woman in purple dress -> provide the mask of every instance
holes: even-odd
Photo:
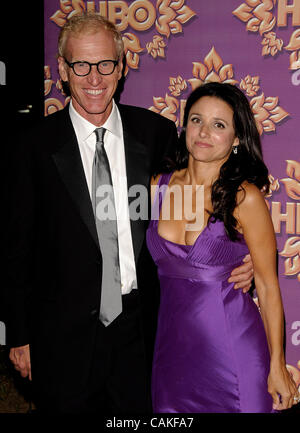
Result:
[[[207,83],[193,91],[186,103],[183,131],[180,138],[181,147],[175,150],[174,161],[170,161],[162,174],[152,179],[152,218],[147,234],[148,247],[157,266],[161,289],[161,299],[153,367],[152,390],[154,411],[167,413],[236,412],[269,412],[289,408],[300,399],[296,386],[286,368],[283,347],[283,310],[276,272],[276,242],[272,223],[262,192],[269,188],[268,171],[262,159],[260,139],[248,100],[238,88],[229,84]],[[261,314],[250,295],[232,289],[234,284],[227,282],[231,271],[241,263],[243,258],[250,250]]]

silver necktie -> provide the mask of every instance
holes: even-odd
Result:
[[[102,255],[102,279],[101,294],[100,319],[106,327],[122,312],[122,302],[119,257],[117,222],[113,187],[109,163],[105,149],[103,138],[106,130],[103,128],[96,128],[95,133],[97,138],[95,155],[94,157],[92,173],[92,200],[99,242]]]

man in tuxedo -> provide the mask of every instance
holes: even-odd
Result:
[[[158,285],[155,268],[145,246],[146,218],[132,218],[129,207],[137,197],[131,197],[129,190],[136,185],[148,188],[151,175],[177,139],[177,132],[173,122],[145,109],[117,104],[113,100],[122,72],[123,49],[122,36],[111,23],[98,14],[86,13],[70,19],[60,32],[58,64],[61,79],[68,84],[71,95],[70,104],[64,109],[46,118],[38,125],[19,138],[11,170],[13,177],[10,196],[12,202],[8,273],[8,282],[5,293],[7,302],[7,341],[10,347],[10,359],[23,376],[32,380],[36,407],[40,410],[62,413],[94,412],[115,413],[151,413],[150,384],[150,370]],[[98,226],[95,186],[104,172],[113,186],[112,201],[117,223],[113,226]],[[103,310],[107,280],[120,288],[111,304],[118,304],[112,320],[107,319]],[[241,287],[247,287],[251,279],[251,265],[245,264],[238,272],[236,280]],[[140,200],[140,215],[148,214],[150,202]],[[105,153],[98,157],[98,144]],[[108,236],[102,242],[102,233]],[[104,165],[97,171],[101,160]]]

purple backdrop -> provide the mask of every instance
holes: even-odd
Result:
[[[279,257],[278,269],[286,317],[287,362],[299,386],[300,382],[300,176],[299,127],[300,117],[299,101],[300,91],[300,0],[294,0],[291,4],[284,0],[209,0],[155,0],[117,1],[45,0],[45,115],[62,108],[67,101],[62,93],[56,63],[56,52],[57,37],[60,27],[72,14],[81,12],[84,8],[99,11],[117,24],[123,34],[128,66],[125,86],[120,102],[146,107],[174,120],[180,129],[185,100],[192,89],[206,80],[225,81],[233,82],[243,90],[251,103],[262,138],[265,160],[272,176],[272,193],[268,200],[277,237]]]

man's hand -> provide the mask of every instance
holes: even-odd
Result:
[[[25,378],[26,377],[28,376],[30,381],[32,380],[31,373],[31,366],[30,357],[29,344],[27,345],[18,347],[10,349],[9,357],[14,366],[16,370],[20,372],[21,376]]]
[[[228,282],[234,282],[235,284],[233,288],[238,289],[242,288],[244,293],[248,292],[251,286],[252,281],[253,277],[253,266],[252,261],[250,255],[246,255],[243,261],[245,263],[238,267],[233,270],[229,279],[228,278]]]

